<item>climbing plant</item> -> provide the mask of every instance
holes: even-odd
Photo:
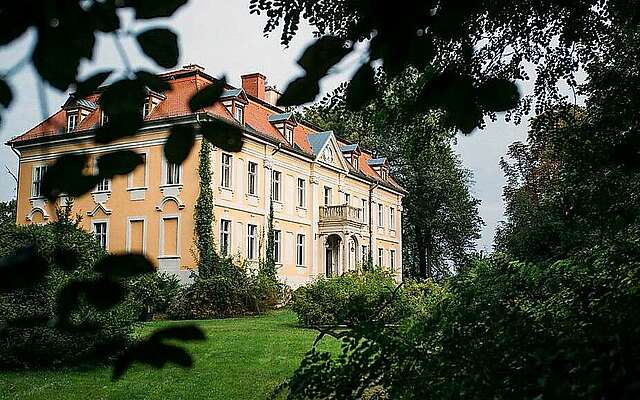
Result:
[[[194,230],[194,237],[197,250],[198,268],[198,272],[200,276],[205,278],[214,274],[214,268],[216,256],[212,228],[215,217],[213,213],[213,192],[211,188],[211,161],[210,157],[211,149],[211,145],[207,140],[202,140],[199,155],[198,173],[199,175],[199,193],[195,207],[194,214],[195,225]]]

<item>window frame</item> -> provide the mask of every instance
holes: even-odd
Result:
[[[395,217],[395,209],[394,207],[390,207],[389,214],[389,229],[393,231],[397,230],[396,229],[395,222],[396,224]]]
[[[233,181],[233,155],[223,152],[221,155],[221,178],[220,187],[227,189],[232,189]]]
[[[100,247],[107,251],[109,247],[109,220],[92,220],[92,232]],[[101,226],[104,225],[104,232],[100,234],[97,230],[97,226]],[[101,236],[104,236],[104,244],[102,243]]]
[[[247,193],[251,195],[257,195],[257,185],[258,173],[257,175],[258,168],[258,164],[252,161],[248,161],[247,168]],[[252,172],[252,167],[254,168]]]
[[[234,117],[239,123],[244,125],[244,107],[236,104],[234,107]]]
[[[304,234],[297,234],[296,239],[296,267],[305,267],[305,250],[304,252],[305,243],[306,239]]]
[[[289,125],[285,125],[284,128],[284,134],[285,138],[290,145],[293,145],[294,133],[294,129],[293,127]]]
[[[109,119],[108,115],[102,109],[101,114],[101,123],[100,121],[101,126],[103,126],[108,123]]]
[[[368,211],[369,213],[368,206],[368,200],[366,199],[361,199],[362,210],[362,218],[363,222],[367,223],[368,221]]]
[[[273,229],[274,241],[273,239],[274,246],[273,251],[274,261],[277,263],[281,263],[282,252],[281,251],[281,246],[282,232],[281,230],[277,230]]]
[[[382,268],[383,266],[384,268],[384,248],[378,248],[378,267]]]
[[[332,192],[332,188],[328,186],[324,186],[324,205],[327,206],[331,206],[333,194]]]
[[[395,261],[396,253],[395,249],[389,249],[389,267],[391,272],[395,272],[396,264],[395,266]]]
[[[66,128],[67,128],[66,132],[69,133],[76,131],[79,121],[79,112],[75,111],[77,112],[68,112],[67,115],[67,121]],[[73,126],[72,128],[70,123],[73,118]]]
[[[297,181],[297,206],[300,208],[306,208],[306,180],[303,178],[298,178]]]
[[[42,192],[42,181],[45,174],[48,168],[48,164],[38,164],[32,166],[32,177],[31,194],[31,198],[34,199],[38,198],[43,198],[44,196]],[[38,175],[37,180],[36,179],[36,170]],[[37,183],[37,190],[35,189]]]
[[[272,170],[271,189],[271,197],[273,201],[275,201],[280,202],[281,196],[281,192],[282,188],[281,181],[282,174],[281,172],[276,170]]]
[[[174,186],[181,185],[181,164],[172,163],[165,159],[165,171],[164,184],[170,186]],[[173,181],[175,177],[178,181]]]
[[[229,256],[231,253],[231,234],[232,224],[231,220],[225,219],[220,219],[219,241],[220,245],[220,251],[222,255]],[[227,229],[223,229],[226,225]]]
[[[256,252],[257,230],[257,225],[253,224],[247,224],[247,260],[257,260]]]
[[[382,203],[378,203],[378,227],[380,228],[384,228],[384,206]]]

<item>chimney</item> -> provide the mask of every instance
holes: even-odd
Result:
[[[259,73],[253,73],[241,76],[242,82],[242,87],[246,93],[252,96],[256,97],[261,100],[266,101],[265,94],[265,87],[266,77]]]

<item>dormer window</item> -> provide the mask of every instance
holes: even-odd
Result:
[[[293,145],[293,127],[288,125],[286,126],[285,127],[285,137],[288,143],[292,145]]]
[[[389,165],[386,158],[376,158],[367,160],[367,164],[377,173],[378,173],[382,180],[387,180],[388,178]]]
[[[148,97],[143,106],[143,108],[142,112],[143,118],[146,118],[150,113],[152,108],[152,104],[149,98]]]
[[[237,104],[235,105],[234,116],[235,118],[240,124],[244,124],[244,107]]]
[[[342,153],[348,161],[352,168],[359,171],[359,158],[361,151],[358,144],[349,144],[341,146],[341,151]]]
[[[274,114],[269,116],[268,120],[283,136],[289,145],[293,146],[294,142],[294,129],[297,124],[294,114],[291,111],[286,113],[278,114]]]
[[[76,111],[72,112],[68,112],[67,115],[67,125],[66,130],[67,132],[71,132],[75,131],[78,123],[78,113],[79,112]]]
[[[101,111],[101,125],[103,126],[107,124],[109,119],[107,114],[103,111]]]

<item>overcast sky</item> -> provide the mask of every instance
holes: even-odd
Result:
[[[278,34],[265,38],[262,32],[265,18],[248,14],[248,0],[190,0],[189,5],[183,8],[170,20],[153,22],[153,25],[168,25],[179,34],[181,53],[180,65],[194,63],[205,67],[207,72],[215,76],[226,75],[229,83],[240,86],[240,75],[257,71],[267,75],[268,83],[283,89],[289,81],[302,73],[295,60],[313,39],[311,27],[304,27],[288,48],[282,48]],[[469,136],[460,136],[455,150],[462,155],[465,166],[474,172],[475,183],[472,189],[473,194],[482,201],[480,212],[485,224],[478,248],[490,250],[497,222],[503,218],[503,205],[501,196],[504,179],[498,165],[499,158],[504,155],[509,144],[516,140],[523,140],[526,135],[526,122],[518,126],[501,121],[489,122],[484,130],[475,132]],[[38,85],[32,70],[29,66],[13,76],[9,81],[14,89],[14,100],[8,112],[4,112],[0,135],[2,143],[32,127],[42,120],[43,110],[38,93]],[[81,74],[87,77],[98,70],[123,68],[110,36],[100,36],[93,61],[82,65]],[[0,200],[7,200],[15,197],[16,184],[6,169],[17,172],[17,158],[10,148],[3,145],[0,150]],[[6,70],[31,51],[35,35],[30,31],[11,47],[0,49],[0,63],[2,71]],[[356,56],[343,61],[337,68],[337,73],[321,82],[322,91],[327,93],[352,74],[357,65]],[[135,66],[158,71],[153,63],[140,54],[133,42],[128,39],[126,46],[128,56]],[[46,89],[46,107],[49,114],[57,110],[66,99],[68,94]],[[125,27],[134,33],[145,25],[129,25]]]

